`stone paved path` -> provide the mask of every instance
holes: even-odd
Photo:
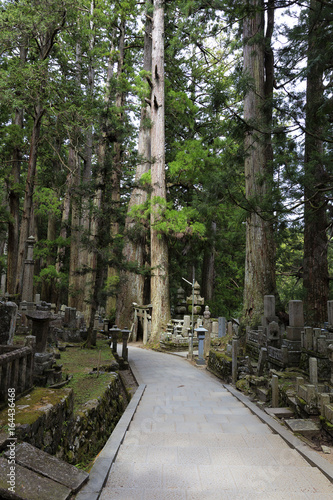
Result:
[[[222,384],[205,371],[193,366],[185,360],[175,356],[130,347],[129,357],[146,388],[101,495],[100,500],[199,500],[244,499],[287,500],[310,499],[327,500],[333,497],[333,484],[315,467],[311,467],[295,449],[291,449],[278,434],[273,434],[269,427],[224,388]]]

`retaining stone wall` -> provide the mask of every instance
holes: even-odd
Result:
[[[213,373],[222,379],[226,382],[231,381],[232,375],[232,359],[224,353],[213,350],[210,350],[209,354],[208,367]]]
[[[21,417],[17,413],[16,437],[31,444],[72,464],[86,463],[94,457],[104,445],[121,416],[127,403],[121,393],[121,383],[118,374],[112,374],[110,382],[106,385],[106,389],[102,397],[97,400],[88,401],[82,411],[74,414],[73,409],[73,391],[67,388],[63,389],[43,389],[45,395],[35,412],[24,415],[24,408]],[[17,402],[22,408],[27,403],[31,411],[31,403],[23,398]],[[27,423],[19,423],[20,418],[25,422],[30,421]]]

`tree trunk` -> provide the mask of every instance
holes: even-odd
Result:
[[[151,138],[150,119],[151,117],[150,106],[145,102],[141,110],[141,115],[138,142],[138,153],[140,162],[137,166],[135,178],[135,186],[131,194],[125,225],[124,235],[125,239],[123,251],[123,257],[126,265],[130,264],[136,266],[136,272],[132,270],[122,272],[120,278],[120,289],[117,299],[117,310],[116,323],[121,328],[128,326],[133,317],[133,302],[143,305],[145,301],[145,278],[143,271],[147,257],[146,244],[148,227],[144,222],[140,224],[131,217],[131,211],[133,207],[147,203],[148,197],[148,190],[140,185],[140,180],[143,174],[149,172],[151,165]],[[151,17],[147,15],[145,27],[144,48],[144,62],[143,69],[151,74],[152,54],[152,24]],[[152,6],[152,0],[149,0],[147,7],[147,14]]]
[[[122,146],[118,131],[116,131],[116,139],[114,146],[112,161],[111,186],[111,208],[110,241],[110,253],[109,260],[111,263],[108,267],[107,277],[108,287],[108,295],[106,303],[106,313],[109,318],[114,318],[116,311],[116,300],[115,289],[119,283],[119,273],[115,264],[118,260],[117,245],[117,236],[119,233],[119,216],[118,212],[120,203],[120,183],[122,171]],[[123,114],[122,109],[124,102],[124,93],[121,87],[121,79],[124,69],[125,43],[125,20],[122,18],[120,28],[120,35],[118,48],[119,54],[118,58],[117,79],[119,87],[116,93],[115,104],[118,111],[118,119],[120,127],[123,120]]]
[[[323,100],[324,87],[323,80],[323,69],[320,62],[319,51],[316,41],[321,25],[320,21],[321,3],[316,0],[311,0],[309,12],[308,68],[307,74],[306,109],[305,161],[304,165],[305,177],[304,195],[305,199],[304,214],[304,240],[303,285],[306,291],[305,306],[307,321],[315,326],[320,326],[327,318],[327,302],[329,294],[329,287],[327,253],[328,242],[326,233],[327,227],[327,215],[326,211],[327,201],[324,193],[316,190],[316,186],[326,181],[326,174],[323,159],[324,148],[322,138],[325,122],[321,111]]]
[[[70,253],[69,282],[69,290],[68,303],[69,307],[77,308],[78,300],[78,294],[82,294],[83,292],[79,287],[79,268],[80,236],[80,228],[79,203],[77,190],[80,183],[80,161],[77,149],[77,147],[71,146],[69,153],[68,161],[70,170],[73,172],[73,177],[72,190],[70,198],[71,202],[71,230]]]
[[[41,295],[41,299],[44,301],[54,303],[52,302],[56,302],[56,293],[55,284],[53,280],[49,282],[43,281],[42,286]],[[57,229],[56,222],[56,217],[50,213],[48,220],[47,237],[48,242],[56,240]],[[52,254],[48,254],[46,262],[47,266],[54,264],[54,259]]]
[[[81,228],[81,236],[86,239],[90,233],[91,216],[89,191],[90,191],[92,168],[93,144],[93,127],[92,125],[87,128],[86,135],[85,157],[82,181],[82,210],[80,226]],[[87,244],[82,242],[80,254],[80,260],[79,265],[82,272],[80,279],[80,288],[85,291],[80,297],[78,305],[79,310],[84,313],[85,318],[89,318],[90,312],[90,303],[86,299],[90,294],[89,265],[89,249]],[[95,1],[92,0],[90,6],[90,20],[89,53],[90,59],[88,71],[87,94],[93,103],[93,97],[95,81],[95,73],[91,55],[95,47],[94,24],[93,16],[94,16]]]
[[[35,183],[38,145],[42,118],[44,110],[40,104],[36,106],[30,146],[30,151],[26,184],[23,211],[20,231],[19,248],[17,266],[16,286],[15,293],[20,295],[22,291],[22,286],[25,255],[26,251],[26,242],[28,237],[36,235],[35,234],[33,211],[33,196]]]
[[[11,218],[8,225],[7,269],[7,291],[10,295],[15,293],[15,289],[18,258],[19,236],[19,220],[20,196],[17,187],[19,185],[20,181],[21,162],[22,156],[19,146],[16,146],[13,153],[13,162],[11,174],[11,185],[9,191],[9,207]],[[23,110],[16,110],[14,124],[21,129],[23,128]]]
[[[168,267],[168,247],[165,235],[159,230],[158,225],[162,218],[165,209],[166,197],[165,168],[165,110],[164,87],[164,15],[163,0],[154,0],[154,8],[152,38],[152,89],[151,112],[152,116],[151,147],[152,164],[151,173],[151,266],[152,270],[151,283],[151,302],[152,306],[151,343],[159,341],[160,335],[165,328],[170,318],[169,280]]]
[[[205,299],[205,303],[209,302],[213,300],[215,280],[215,255],[216,251],[215,249],[216,227],[216,222],[212,222],[211,227],[211,231],[212,237],[210,242],[208,242],[205,248],[203,261],[202,280],[202,284],[201,291],[202,295]]]
[[[68,303],[69,307],[77,308],[78,305],[84,292],[80,287],[80,278],[79,274],[81,242],[80,215],[80,205],[78,197],[78,190],[81,180],[81,162],[79,156],[79,140],[80,130],[74,123],[72,134],[70,138],[71,142],[68,155],[68,160],[69,168],[72,173],[72,183],[70,195],[71,209],[71,230],[70,253],[69,280],[69,288]],[[76,46],[76,84],[79,88],[81,84],[82,60],[82,55],[81,42],[79,41]]]
[[[270,98],[269,94],[271,86],[269,81],[272,77],[272,65],[268,63],[271,56],[269,42],[270,26],[267,30],[268,39],[265,45],[264,28],[264,2],[260,0],[251,0],[250,4],[253,8],[253,13],[248,15],[244,20],[243,34],[244,42],[244,72],[251,80],[251,88],[247,91],[244,101],[244,118],[248,127],[244,142],[246,155],[245,162],[245,174],[246,196],[249,203],[249,212],[246,229],[246,252],[244,294],[244,307],[243,312],[244,322],[257,324],[263,311],[263,299],[265,294],[274,294],[276,290],[275,279],[275,269],[273,229],[271,223],[265,219],[271,216],[268,198],[272,181],[272,168],[271,164],[272,156],[270,142]]]

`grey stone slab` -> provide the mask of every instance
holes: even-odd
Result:
[[[51,455],[25,442],[24,442],[17,445],[15,449],[15,459],[18,464],[37,473],[49,478],[71,489],[74,493],[77,492],[88,479],[89,474],[83,471],[78,469],[74,466],[62,461]],[[8,456],[6,452],[4,456]]]
[[[294,412],[289,408],[285,407],[286,408],[281,408],[277,407],[279,408],[265,408],[265,412],[269,415],[273,417],[284,418],[290,418],[294,416]]]
[[[312,437],[320,434],[320,428],[318,424],[313,421],[309,419],[290,419],[286,421],[286,424],[291,431],[303,435],[303,436]]]
[[[71,494],[71,489],[57,482],[45,477],[17,464],[15,466],[15,492],[8,491],[10,486],[7,482],[8,480],[9,467],[8,460],[4,458],[0,458],[0,498],[11,498],[17,500],[48,500],[52,499],[63,500],[70,498]]]

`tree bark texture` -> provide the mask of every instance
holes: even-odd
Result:
[[[307,319],[311,324],[319,326],[327,319],[327,302],[329,295],[329,286],[327,252],[328,243],[326,230],[328,225],[326,209],[327,205],[325,194],[319,191],[316,187],[326,181],[325,168],[323,164],[323,156],[324,150],[322,137],[325,125],[325,119],[320,112],[323,102],[324,85],[323,80],[323,71],[317,47],[317,40],[318,32],[321,28],[321,3],[316,0],[311,0],[309,12],[308,68],[307,77],[306,104],[305,164],[304,162],[305,183],[304,194],[305,198],[304,217],[304,250],[303,273],[303,285],[306,291],[305,302],[305,310]]]
[[[22,286],[24,266],[24,261],[26,257],[26,242],[29,237],[35,235],[33,208],[33,198],[35,183],[37,160],[38,145],[39,141],[42,118],[44,111],[41,105],[37,105],[35,111],[30,147],[30,151],[24,201],[20,232],[19,247],[17,265],[16,285],[15,292],[17,294],[21,294],[22,290]]]
[[[269,62],[270,52],[265,43],[264,28],[264,2],[260,0],[250,0],[250,4],[253,8],[253,13],[248,15],[244,20],[243,34],[244,42],[244,72],[250,79],[251,88],[247,91],[244,101],[244,118],[248,128],[245,137],[245,177],[246,195],[249,205],[249,210],[246,229],[246,252],[243,314],[245,323],[257,323],[263,311],[263,299],[265,294],[274,294],[276,290],[275,279],[275,250],[272,225],[267,219],[267,209],[262,209],[262,202],[267,204],[272,178],[270,135],[270,98],[269,94],[271,86],[269,79],[272,79],[272,66]],[[269,37],[271,27],[266,30]]]
[[[18,188],[20,182],[21,162],[22,156],[20,148],[16,146],[13,153],[13,164],[11,174],[11,182],[9,188],[9,207],[11,218],[8,225],[7,268],[7,284],[6,289],[9,294],[14,294],[15,290],[19,244],[19,236],[20,196],[17,188]],[[23,110],[16,110],[14,122],[16,126],[22,129],[23,127]]]
[[[216,222],[213,221],[211,225],[211,241],[207,243],[204,254],[203,262],[202,279],[201,293],[204,298],[206,304],[213,300],[214,293],[215,275],[215,257],[216,253],[215,244],[216,233],[217,227]]]
[[[120,184],[122,172],[122,147],[120,134],[116,131],[115,135],[117,139],[114,143],[112,161],[111,184],[111,201],[112,207],[110,229],[110,259],[111,264],[108,267],[107,275],[108,283],[111,284],[109,292],[111,294],[107,297],[106,308],[107,316],[114,317],[116,313],[116,309],[117,301],[114,289],[119,282],[119,271],[115,264],[118,260],[117,249],[117,237],[119,233],[119,216],[118,212],[120,204]],[[115,103],[116,107],[119,111],[118,114],[119,126],[121,126],[123,119],[123,107],[125,98],[123,90],[121,87],[121,79],[124,69],[125,45],[125,30],[126,26],[125,19],[121,19],[120,34],[118,48],[119,52],[117,72],[117,78],[119,87],[116,93]]]
[[[163,216],[164,205],[166,201],[165,166],[165,110],[164,87],[164,9],[162,0],[154,0],[154,8],[152,38],[152,94],[151,107],[152,119],[151,142],[151,154],[152,158],[151,175],[152,190],[151,195],[151,266],[152,270],[151,283],[151,299],[152,309],[151,342],[157,342],[161,333],[166,326],[170,318],[169,280],[168,267],[168,247],[166,237],[158,228],[158,224]]]
[[[147,234],[148,228],[144,221],[140,224],[131,217],[130,212],[133,207],[147,203],[148,197],[148,190],[140,186],[140,180],[143,174],[149,172],[151,165],[151,138],[150,119],[151,117],[150,106],[145,102],[141,110],[140,126],[138,140],[138,146],[139,164],[137,165],[135,177],[135,186],[131,194],[129,203],[127,216],[125,222],[123,257],[125,261],[125,265],[131,264],[136,266],[137,271],[142,271],[148,257],[146,248],[147,242]],[[143,305],[145,302],[145,277],[141,272],[125,271],[120,274],[120,290],[117,299],[117,312],[116,323],[121,328],[128,327],[133,317],[133,302]],[[148,72],[151,72],[152,56],[152,22],[150,16],[147,16],[145,26],[144,49],[144,60],[143,69]],[[153,4],[149,1],[150,6]]]

